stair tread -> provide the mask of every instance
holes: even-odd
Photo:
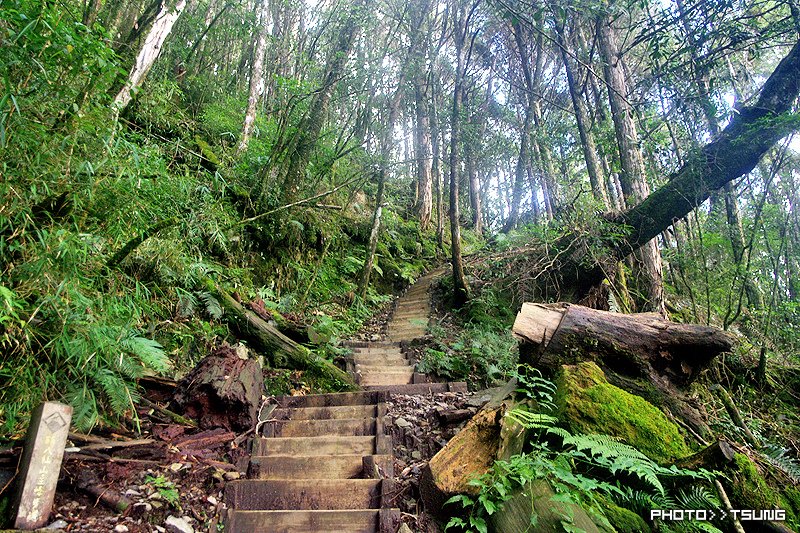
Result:
[[[368,418],[376,416],[376,405],[372,404],[359,404],[353,405],[317,407],[276,408],[272,413],[272,418],[278,420],[324,420],[339,419]]]
[[[256,531],[268,531],[272,533],[373,533],[379,531],[379,521],[380,511],[376,509],[355,509],[351,510],[284,510],[256,511],[234,510],[228,512],[225,531],[232,533],[252,533]]]
[[[298,479],[296,480],[260,480],[250,479],[231,481],[225,486],[225,501],[231,507],[241,510],[315,510],[378,509],[381,502],[381,479]]]
[[[256,439],[253,445],[253,455],[273,456],[278,455],[319,455],[323,454],[332,455],[347,455],[357,453],[365,455],[372,455],[375,451],[375,436],[320,436],[318,437],[276,437]]]
[[[392,455],[377,455],[365,456],[361,454],[348,454],[346,455],[326,455],[298,456],[291,455],[251,456],[248,472],[248,477],[255,479],[351,479],[364,477],[363,464],[365,457],[370,457],[376,462],[392,461]]]

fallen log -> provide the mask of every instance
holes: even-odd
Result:
[[[515,337],[522,341],[520,348],[521,361],[554,374],[561,366],[592,360],[604,371],[610,383],[640,396],[680,418],[704,439],[712,434],[702,415],[683,392],[713,360],[719,354],[731,350],[735,338],[728,333],[713,327],[672,323],[653,313],[623,314],[597,310],[565,303],[551,304],[524,303],[512,329]]]
[[[732,335],[714,327],[669,322],[652,313],[623,314],[598,310],[571,304],[546,304],[524,303],[513,327],[513,335],[538,349],[534,358],[537,366],[555,369],[562,365],[592,360],[602,367],[630,377],[647,377],[655,373],[677,385],[685,386],[694,381],[702,370],[706,368],[718,354],[732,350],[734,340]]]
[[[253,312],[245,308],[230,295],[210,279],[206,278],[204,282],[206,289],[217,297],[223,309],[225,317],[240,333],[248,338],[259,347],[269,352],[272,363],[281,364],[285,363],[290,367],[300,370],[309,370],[332,383],[338,383],[341,391],[354,390],[358,388],[352,377],[329,361],[317,355],[313,352],[290,339]]]

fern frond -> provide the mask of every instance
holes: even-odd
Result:
[[[103,391],[108,401],[112,411],[117,414],[121,414],[130,408],[140,399],[140,395],[134,390],[132,384],[125,381],[118,375],[106,368],[101,368],[93,376]]]
[[[789,449],[775,444],[769,444],[762,449],[762,453],[765,460],[773,466],[781,471],[791,478],[794,483],[800,483],[800,462],[795,458],[788,456]]]
[[[130,354],[135,355],[144,367],[149,368],[163,374],[172,368],[172,364],[164,350],[162,345],[154,340],[138,336],[127,338],[120,343]]]
[[[716,494],[703,485],[696,484],[686,489],[681,489],[677,492],[676,497],[677,502],[681,508],[688,509],[714,509],[721,508],[722,504]]]
[[[206,311],[212,318],[216,319],[220,319],[223,315],[223,311],[222,307],[220,303],[215,296],[208,292],[204,291],[199,293],[200,300],[201,299],[205,306]]]

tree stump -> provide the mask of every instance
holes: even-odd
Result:
[[[253,428],[256,424],[263,391],[263,376],[261,368],[254,359],[241,358],[235,349],[227,345],[223,345],[206,357],[188,374],[181,381],[174,396],[174,401],[183,411],[185,415],[197,421],[200,427],[204,429],[222,428],[242,432]]]

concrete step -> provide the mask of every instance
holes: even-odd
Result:
[[[252,452],[252,456],[269,456],[284,455],[301,456],[324,455],[350,455],[354,454],[367,455],[372,455],[376,453],[376,438],[372,436],[322,436],[320,437],[284,437],[262,438],[254,440]]]
[[[376,404],[379,402],[386,401],[386,396],[378,394],[374,392],[365,392],[320,394],[318,395],[294,396],[283,396],[276,398],[279,407],[285,408],[308,407],[328,407],[335,406]]]
[[[367,510],[337,510],[273,511],[247,511],[237,510],[229,511],[225,524],[225,532],[230,533],[251,533],[258,532],[281,533],[375,533],[379,531],[379,519],[380,511],[376,509]]]
[[[273,419],[280,420],[318,420],[341,419],[366,418],[372,418],[376,416],[376,404],[357,404],[355,405],[348,405],[324,407],[306,407],[290,409],[286,408],[276,408],[271,415]]]
[[[255,479],[345,479],[373,477],[373,472],[365,472],[364,465],[366,459],[380,466],[385,471],[393,469],[393,457],[389,455],[376,455],[364,456],[357,454],[342,455],[292,456],[287,455],[265,456],[255,456],[251,457],[248,470],[248,478]]]
[[[376,509],[381,506],[381,489],[383,481],[379,479],[302,479],[300,480],[239,480],[228,482],[225,488],[225,500],[228,507],[240,510],[313,510]]]
[[[364,387],[368,387],[380,385],[391,385],[412,383],[413,379],[413,369],[412,371],[392,372],[379,372],[364,374],[362,374],[360,384]]]

